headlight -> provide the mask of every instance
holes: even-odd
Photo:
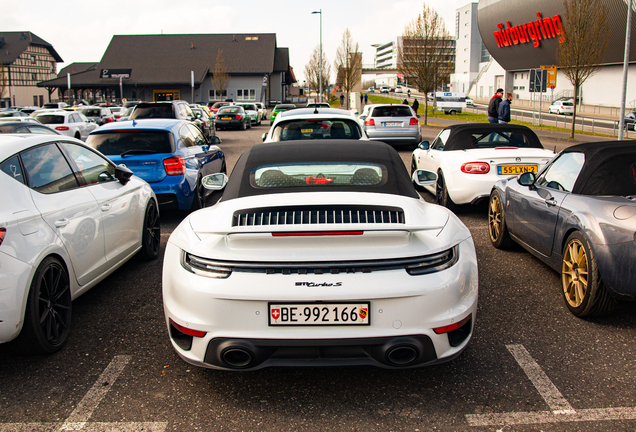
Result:
[[[412,264],[406,266],[407,273],[411,275],[422,275],[444,270],[445,269],[450,267],[458,261],[459,249],[458,244],[452,248],[440,253],[424,257],[420,262]]]
[[[203,276],[213,278],[222,278],[220,279],[228,278],[231,274],[233,270],[229,267],[221,266],[214,262],[214,261],[192,255],[184,251],[182,254],[182,258],[181,263],[184,268],[190,272],[200,276]]]

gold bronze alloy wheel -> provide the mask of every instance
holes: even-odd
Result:
[[[498,191],[494,190],[491,194],[488,212],[488,229],[491,242],[495,248],[504,249],[511,245],[512,241],[506,227],[504,216],[502,199]]]
[[[562,290],[568,309],[576,316],[581,317],[606,315],[611,312],[616,303],[615,298],[610,295],[605,286],[589,242],[581,232],[575,231],[568,238],[563,251],[562,266]]]
[[[489,230],[491,241],[495,242],[498,240],[501,233],[501,224],[502,220],[501,203],[497,194],[491,197],[488,214]]]
[[[588,289],[588,258],[583,244],[577,239],[572,239],[567,245],[563,259],[562,270],[562,282],[566,301],[571,307],[578,308],[582,304]]]

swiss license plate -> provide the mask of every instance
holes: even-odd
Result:
[[[221,120],[232,120],[232,117],[222,117]]]
[[[335,326],[370,325],[370,302],[359,302],[357,303],[283,303],[269,303],[269,326]]]
[[[384,122],[384,126],[387,127],[398,127],[402,125],[402,122]]]
[[[537,172],[537,165],[521,166],[517,165],[515,166],[500,165],[498,168],[498,175],[517,175],[522,174],[528,172]]]

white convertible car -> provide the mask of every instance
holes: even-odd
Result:
[[[167,330],[174,349],[187,362],[201,367],[230,370],[252,370],[270,366],[373,365],[386,368],[404,368],[428,365],[453,359],[463,351],[471,337],[477,312],[478,278],[476,254],[470,232],[450,210],[421,200],[398,153],[387,144],[344,140],[314,140],[310,146],[302,140],[254,146],[240,157],[229,180],[223,173],[203,177],[208,188],[225,189],[222,199],[215,205],[190,214],[173,232],[166,248],[163,271],[163,299]],[[421,170],[414,173],[414,181],[421,185],[435,182],[435,174]]]
[[[51,353],[61,349],[68,339],[71,317],[72,301],[101,281],[138,252],[148,259],[158,258],[160,243],[160,222],[156,198],[148,183],[136,177],[126,168],[115,165],[103,155],[76,139],[57,135],[21,134],[2,134],[0,138],[0,188],[3,192],[0,210],[0,343],[17,339],[16,343],[24,351],[34,353]]]
[[[544,149],[535,133],[525,126],[502,124],[471,124],[454,125],[443,129],[431,144],[426,141],[420,144],[412,155],[411,170],[423,169],[437,173],[438,179],[436,184],[424,187],[435,195],[438,204],[453,209],[460,204],[475,204],[483,199],[487,199],[494,184],[499,180],[527,172],[538,172],[555,156],[554,152]]]

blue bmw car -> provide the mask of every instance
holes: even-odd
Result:
[[[107,156],[116,164],[123,164],[137,176],[149,183],[156,195],[159,204],[163,209],[196,210],[203,207],[209,191],[201,186],[201,178],[209,174],[226,172],[225,155],[216,144],[221,142],[216,136],[214,144],[205,138],[196,125],[188,121],[172,119],[145,119],[111,123],[103,126],[91,133],[87,140],[87,144]]]

